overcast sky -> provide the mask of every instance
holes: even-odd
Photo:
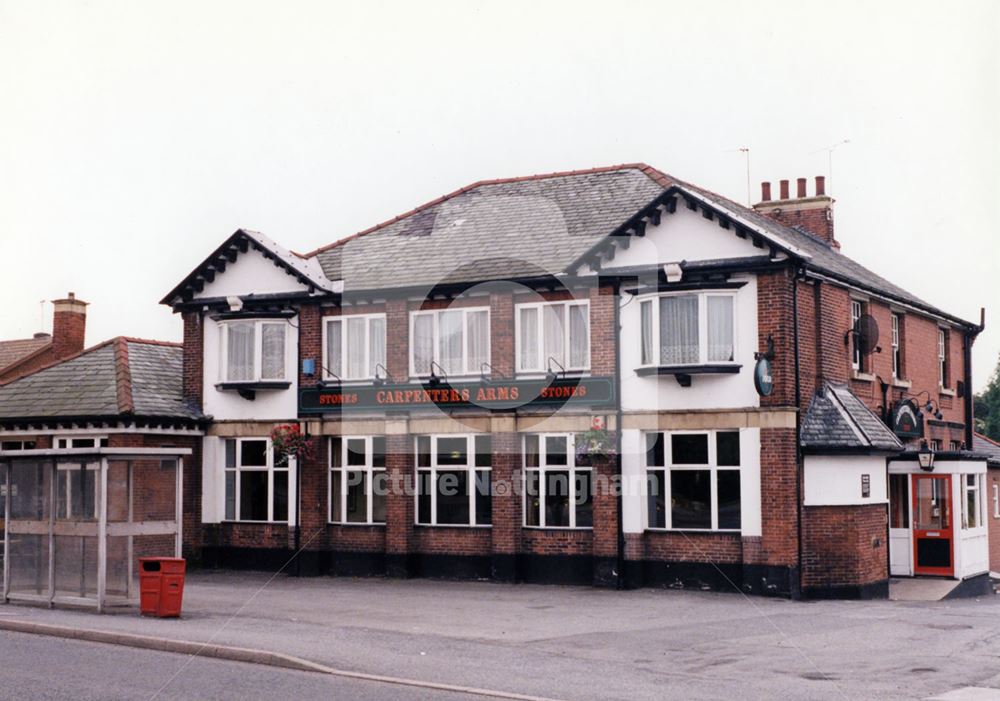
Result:
[[[833,151],[832,193],[836,198],[836,232],[845,253],[937,306],[974,321],[987,306],[987,329],[975,345],[975,388],[984,386],[1000,352],[1000,235],[994,214],[1000,195],[1000,4],[993,0],[821,2],[804,1],[395,3],[271,2],[0,2],[0,339],[25,337],[51,326],[51,305],[39,305],[74,290],[89,306],[87,344],[122,334],[179,341],[181,321],[157,301],[238,226],[260,230],[291,249],[306,252],[476,180],[641,161],[744,202],[748,195],[743,147],[750,147],[753,199],[759,198],[759,181],[829,174],[828,148],[847,139]]]

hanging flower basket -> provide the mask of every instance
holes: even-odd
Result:
[[[275,456],[276,463],[282,458],[294,457],[298,460],[307,457],[311,454],[311,440],[302,434],[298,424],[282,424],[274,427],[270,433],[270,437]]]
[[[603,419],[594,416],[590,429],[577,437],[577,452],[599,458],[610,459],[614,457],[616,453],[615,441],[612,435],[605,427]]]

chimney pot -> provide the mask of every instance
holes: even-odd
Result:
[[[816,190],[816,195],[821,196],[825,195],[825,176],[815,176]]]
[[[785,200],[789,199],[789,180],[785,179],[786,180],[780,180],[780,199]]]
[[[771,201],[771,184],[769,181],[761,182],[762,197],[762,201]]]
[[[51,338],[51,334],[44,332],[37,332],[33,334],[33,338],[37,340],[42,340]]]
[[[806,178],[797,178],[797,198],[806,198]]]

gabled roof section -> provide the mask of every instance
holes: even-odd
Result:
[[[223,274],[227,266],[235,262],[239,256],[254,250],[260,253],[303,285],[311,292],[339,293],[342,289],[342,282],[328,278],[317,260],[301,256],[279,245],[268,237],[258,232],[239,228],[183,280],[161,300],[162,304],[172,306],[189,301],[217,276]]]
[[[989,467],[996,467],[1000,468],[1000,444],[984,435],[974,431],[973,438],[972,452],[986,455]]]
[[[50,347],[52,343],[52,337],[47,334],[41,338],[20,339],[5,341],[0,341],[0,373],[23,362]]]
[[[801,423],[801,446],[811,452],[866,450],[897,452],[903,450],[903,445],[887,426],[845,385],[828,382],[815,395]]]
[[[182,393],[182,347],[178,344],[124,337],[116,337],[0,386],[0,423],[33,420],[92,417],[104,419],[138,417],[199,421],[205,417],[184,401]]]

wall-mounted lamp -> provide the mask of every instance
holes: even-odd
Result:
[[[442,380],[447,380],[447,374],[443,367],[432,359],[430,366],[431,374],[429,380],[429,384],[436,387],[441,384]],[[440,371],[440,375],[435,373],[435,367]]]
[[[547,365],[546,380],[551,383],[553,381],[560,375],[565,376],[566,370],[557,360],[550,356],[547,360]],[[559,367],[559,374],[551,368],[553,364]]]
[[[917,454],[918,459],[918,463],[921,469],[928,472],[933,470],[935,453],[929,448],[927,440],[922,440],[920,449]]]
[[[375,374],[373,384],[377,386],[382,386],[388,382],[395,382],[385,366],[378,362],[375,367]],[[380,368],[384,375],[380,375]]]

